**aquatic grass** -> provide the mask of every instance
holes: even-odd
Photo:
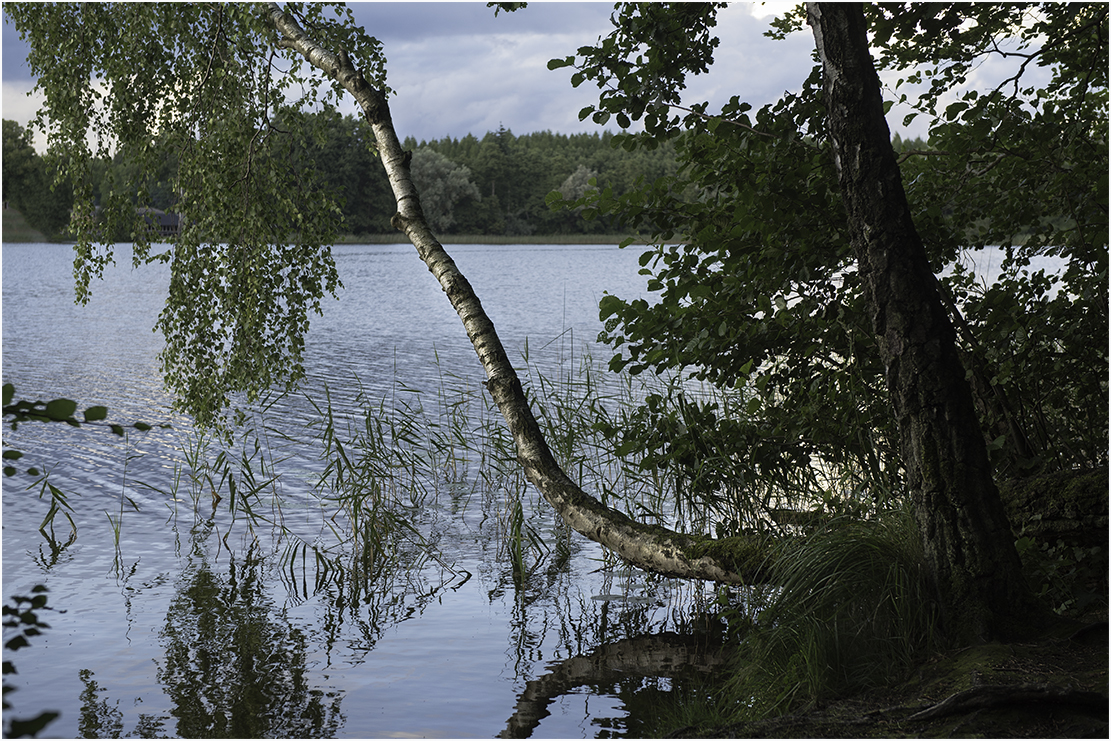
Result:
[[[384,408],[364,413],[361,428],[356,428],[350,419],[341,429],[330,391],[326,386],[324,408],[309,400],[319,417],[319,431],[322,447],[320,455],[326,466],[318,478],[315,489],[322,502],[337,504],[339,509],[328,519],[329,528],[340,542],[360,541],[362,556],[383,553],[383,547],[402,520],[398,516],[398,499],[400,472],[414,473],[423,461],[419,454],[406,456],[405,451],[412,453],[411,415],[385,414]],[[420,488],[423,483],[411,477],[409,489]],[[355,402],[365,398],[361,387]],[[402,409],[412,411],[412,407],[403,405]]]
[[[120,542],[121,531],[126,502],[135,511],[139,511],[139,507],[131,497],[127,496],[128,470],[131,461],[140,458],[141,454],[132,452],[129,435],[125,433],[123,442],[124,448],[124,457],[123,470],[120,483],[120,491],[118,500],[119,506],[117,514],[114,518],[111,513],[104,511],[113,530],[116,562],[117,570],[120,566],[122,554]]]
[[[27,487],[28,491],[38,488],[39,492],[38,496],[40,500],[49,497],[48,511],[39,525],[39,530],[48,541],[53,544],[57,542],[54,536],[54,519],[60,513],[65,517],[71,528],[69,542],[72,543],[76,537],[77,531],[77,526],[71,515],[73,509],[65,492],[49,482],[49,471],[44,471],[32,484]]]
[[[183,463],[167,496],[176,503],[186,488],[196,514],[210,497],[215,515],[220,504],[230,515],[229,530],[242,521],[248,530],[263,525],[276,528],[287,540],[281,561],[294,569],[319,568],[326,574],[348,568],[373,582],[386,569],[419,570],[432,561],[457,578],[470,577],[438,553],[434,542],[451,523],[436,524],[438,497],[449,495],[463,527],[478,527],[480,539],[489,538],[517,589],[522,587],[553,552],[547,541],[554,515],[527,481],[518,462],[514,442],[491,398],[478,383],[441,366],[429,392],[395,376],[385,392],[368,390],[357,376],[344,383],[342,395],[326,384],[319,393],[269,399],[243,415],[246,423],[233,438],[194,432],[181,445]],[[526,342],[522,372],[539,421],[555,453],[573,477],[612,501],[631,508],[662,502],[664,478],[613,452],[597,424],[598,417],[639,401],[643,386],[638,382],[601,376],[588,352],[577,352],[570,329],[533,352]],[[318,521],[289,517],[289,504],[319,515]],[[293,457],[319,462],[290,473],[284,463]],[[283,480],[291,475],[302,478],[291,497],[283,493]],[[293,413],[306,419],[300,428],[288,425]],[[480,519],[462,517],[473,507],[479,508]],[[618,562],[611,554],[605,554],[607,566]]]

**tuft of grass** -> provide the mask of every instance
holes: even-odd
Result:
[[[749,627],[737,650],[737,670],[724,689],[732,704],[735,721],[761,719],[899,681],[927,654],[940,646],[936,602],[926,574],[913,519],[907,510],[885,512],[871,520],[836,519],[812,535],[784,540],[778,548],[771,566],[773,583],[740,622]]]

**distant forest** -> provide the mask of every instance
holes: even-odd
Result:
[[[565,135],[546,131],[517,136],[504,127],[480,137],[472,135],[428,141],[407,138],[403,146],[413,153],[411,167],[431,227],[439,234],[527,236],[613,233],[619,227],[602,219],[590,220],[574,209],[550,209],[545,200],[556,190],[566,199],[575,200],[591,187],[610,188],[616,197],[664,175],[674,174],[678,167],[674,142],[666,141],[650,150],[640,147],[631,152],[617,145],[613,132]],[[350,115],[313,113],[312,137],[300,144],[298,165],[321,186],[335,192],[345,220],[341,231],[355,236],[396,233],[389,221],[396,209],[386,175],[371,145],[372,135],[364,122]],[[72,188],[65,184],[52,188],[54,169],[49,156],[39,156],[31,146],[30,132],[13,121],[3,120],[3,182],[5,198],[22,213],[31,227],[51,237],[63,237],[73,199]],[[134,195],[135,206],[175,211],[176,161],[168,155],[158,172],[148,173],[145,196]],[[113,183],[132,182],[136,162],[122,151],[111,160],[100,162],[90,175],[96,198]],[[895,136],[896,149],[926,147],[921,141],[904,142]]]

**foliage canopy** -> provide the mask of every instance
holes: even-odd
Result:
[[[112,259],[111,238],[122,234],[134,242],[134,263],[160,259],[171,263],[170,295],[157,324],[167,341],[161,359],[165,378],[184,408],[203,424],[215,422],[237,392],[251,401],[270,388],[302,377],[303,338],[311,311],[319,311],[320,301],[340,285],[328,246],[335,238],[339,208],[333,195],[320,186],[320,176],[296,151],[296,145],[319,132],[320,120],[309,113],[315,106],[334,102],[342,90],[312,73],[303,57],[276,45],[275,31],[256,6],[236,4],[10,4],[4,8],[23,38],[34,40],[27,62],[46,101],[35,124],[47,131],[50,150],[60,161],[60,176],[74,185],[75,274],[79,301],[87,300],[91,282]],[[139,172],[154,172],[170,157],[177,162],[176,193],[183,226],[170,251],[152,253],[150,232],[133,204],[151,202],[146,181],[114,180],[102,186],[99,202],[94,202],[91,164],[116,150],[127,151]],[[376,85],[385,86],[380,44],[352,21],[350,11],[337,4],[292,4],[288,11],[349,54]]]
[[[736,97],[712,115],[702,103],[681,110],[675,105],[687,75],[703,72],[713,59],[716,5],[671,6],[622,5],[612,35],[549,67],[574,67],[573,84],[594,81],[601,90],[598,105],[582,111],[583,118],[644,120],[645,133],[620,139],[629,149],[674,139],[682,170],[629,195],[603,189],[578,201],[631,225],[654,224],[657,246],[640,260],[658,303],[606,296],[601,303],[605,340],[617,350],[610,367],[638,372],[683,369],[732,398],[697,398],[681,387],[655,398],[610,430],[622,448],[646,452],[646,465],[682,470],[707,503],[719,507],[722,491],[763,491],[765,510],[780,495],[828,493],[830,478],[799,476],[820,460],[849,493],[881,501],[903,489],[897,439],[831,158],[819,65],[796,92],[756,111]],[[900,154],[903,181],[973,384],[983,427],[1002,475],[1107,464],[1107,8],[1100,4],[982,6],[894,4],[866,8],[877,68],[899,74],[886,100],[912,106],[904,122],[923,116],[929,121],[929,145]],[[1014,73],[987,90],[964,88],[976,67],[991,58],[1015,60]],[[967,264],[989,246],[1004,254],[999,280],[985,286]],[[773,36],[802,30],[806,13],[798,9],[775,22]],[[1064,267],[1057,277],[1030,262],[1045,257],[1058,258]]]

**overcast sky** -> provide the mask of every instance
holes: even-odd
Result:
[[[390,103],[399,136],[425,140],[474,134],[479,137],[503,125],[518,135],[547,130],[562,133],[591,132],[603,130],[589,120],[579,122],[577,112],[597,100],[598,89],[588,82],[576,90],[570,86],[571,68],[547,70],[548,60],[573,55],[579,46],[592,44],[610,32],[611,2],[531,2],[525,10],[497,15],[483,2],[351,3],[358,21],[384,44],[390,86],[396,93]],[[791,2],[735,3],[719,12],[716,33],[721,40],[710,73],[689,79],[684,103],[708,101],[713,112],[735,94],[756,108],[800,87],[812,65],[813,38],[807,29],[779,42],[763,37],[772,16],[792,6]],[[3,27],[3,117],[25,124],[32,118],[40,101],[25,94],[34,86],[25,62],[27,48],[6,18]],[[1011,74],[1021,57],[1010,60],[987,59],[969,75],[969,85],[987,90]],[[927,123],[921,118],[908,130],[900,125],[907,110],[897,106],[888,116],[892,129],[906,136],[925,136]],[[1045,80],[1045,71],[1031,70],[1026,77]],[[345,112],[355,113],[354,102],[348,102]],[[889,85],[895,83],[890,74],[881,75]]]
[[[351,3],[358,21],[383,43],[390,87],[397,92],[390,103],[398,134],[424,140],[471,133],[480,136],[503,125],[518,135],[543,130],[565,133],[601,131],[601,127],[577,117],[578,110],[597,101],[597,88],[586,83],[577,90],[570,86],[571,69],[547,70],[548,60],[574,54],[578,47],[593,43],[610,32],[611,2],[532,2],[525,10],[497,15],[483,2],[434,3],[430,2],[384,3]],[[784,42],[773,42],[763,36],[772,12],[788,7],[790,3],[738,3],[719,13],[717,32],[721,41],[710,73],[690,80],[686,102],[711,101],[711,109],[737,94],[757,107],[799,87],[810,67],[813,39],[803,32]],[[39,101],[25,94],[34,86],[25,62],[27,48],[5,17],[3,32],[3,117],[25,124],[33,117]]]

